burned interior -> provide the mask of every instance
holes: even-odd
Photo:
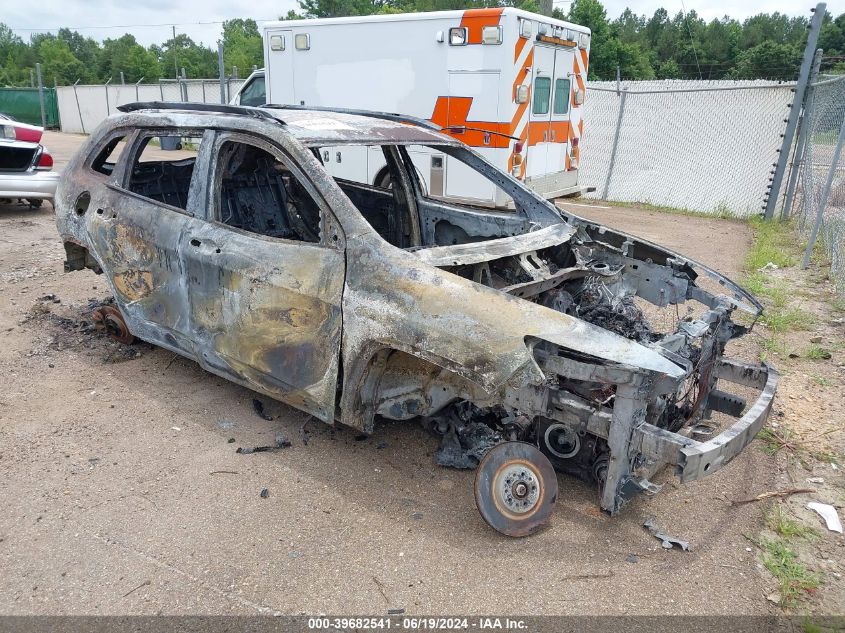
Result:
[[[739,453],[766,421],[778,376],[770,366],[741,363],[724,357],[727,342],[746,333],[761,309],[754,298],[717,272],[662,248],[561,211],[430,124],[376,113],[240,108],[219,113],[179,111],[161,104],[130,106],[96,135],[70,168],[79,177],[63,183],[57,215],[71,270],[86,266],[106,273],[128,332],[192,358],[208,370],[289,403],[328,423],[340,422],[370,434],[377,420],[415,420],[442,439],[437,461],[460,468],[477,467],[476,500],[484,519],[503,534],[526,535],[545,522],[558,491],[553,468],[598,484],[601,508],[614,514],[639,492],[656,492],[653,473],[669,463],[683,482],[713,473]],[[434,153],[461,164],[497,188],[496,205],[429,193],[418,156]],[[324,151],[359,146],[363,157],[378,152],[386,166],[375,180],[332,177],[323,164]],[[142,163],[136,158],[146,139],[166,124],[172,135],[202,137],[195,158]],[[120,135],[131,147],[105,170],[100,157]],[[701,423],[715,412],[735,418],[727,427],[703,433]],[[758,391],[753,403],[729,391],[731,382]],[[652,310],[671,311],[671,322],[653,323]]]

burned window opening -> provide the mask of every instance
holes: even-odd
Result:
[[[227,141],[221,147],[219,156],[220,164],[220,221],[235,228],[270,237],[314,243],[320,242],[320,210],[311,196],[285,164],[267,151],[246,143]]]

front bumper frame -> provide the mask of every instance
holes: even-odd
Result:
[[[766,363],[756,365],[729,359],[721,359],[716,366],[716,377],[723,381],[761,390],[760,394],[745,414],[733,424],[718,435],[704,442],[697,441],[679,433],[673,433],[646,423],[634,429],[635,442],[639,443],[640,453],[648,459],[671,463],[676,466],[676,472],[682,483],[700,479],[715,472],[731,461],[752,441],[769,417],[780,376],[774,367]]]

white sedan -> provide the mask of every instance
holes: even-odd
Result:
[[[53,201],[60,175],[53,171],[53,158],[47,149],[40,142],[44,131],[42,127],[32,125],[16,121],[7,115],[0,113],[0,202],[25,201],[33,208],[41,206],[43,200]]]

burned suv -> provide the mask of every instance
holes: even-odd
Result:
[[[723,467],[751,441],[769,414],[777,381],[773,368],[724,358],[725,344],[746,332],[762,308],[753,297],[715,271],[655,245],[563,212],[454,138],[428,122],[388,114],[280,106],[250,107],[147,103],[129,105],[103,123],[68,166],[57,195],[57,224],[67,252],[66,270],[89,268],[105,276],[115,300],[97,313],[102,325],[121,341],[137,337],[195,360],[206,369],[324,420],[372,433],[376,419],[417,420],[442,437],[439,460],[476,469],[475,494],[481,516],[496,530],[514,537],[529,534],[548,518],[557,495],[557,470],[598,483],[601,507],[613,515],[638,492],[658,490],[649,478],[669,463],[683,482],[698,479]],[[461,197],[460,184],[436,179],[445,160],[451,174],[489,184],[493,195],[485,201]],[[158,139],[178,139],[181,151],[167,153],[158,147]],[[724,390],[729,383],[751,392],[751,398]],[[742,312],[745,326],[732,319]]]

